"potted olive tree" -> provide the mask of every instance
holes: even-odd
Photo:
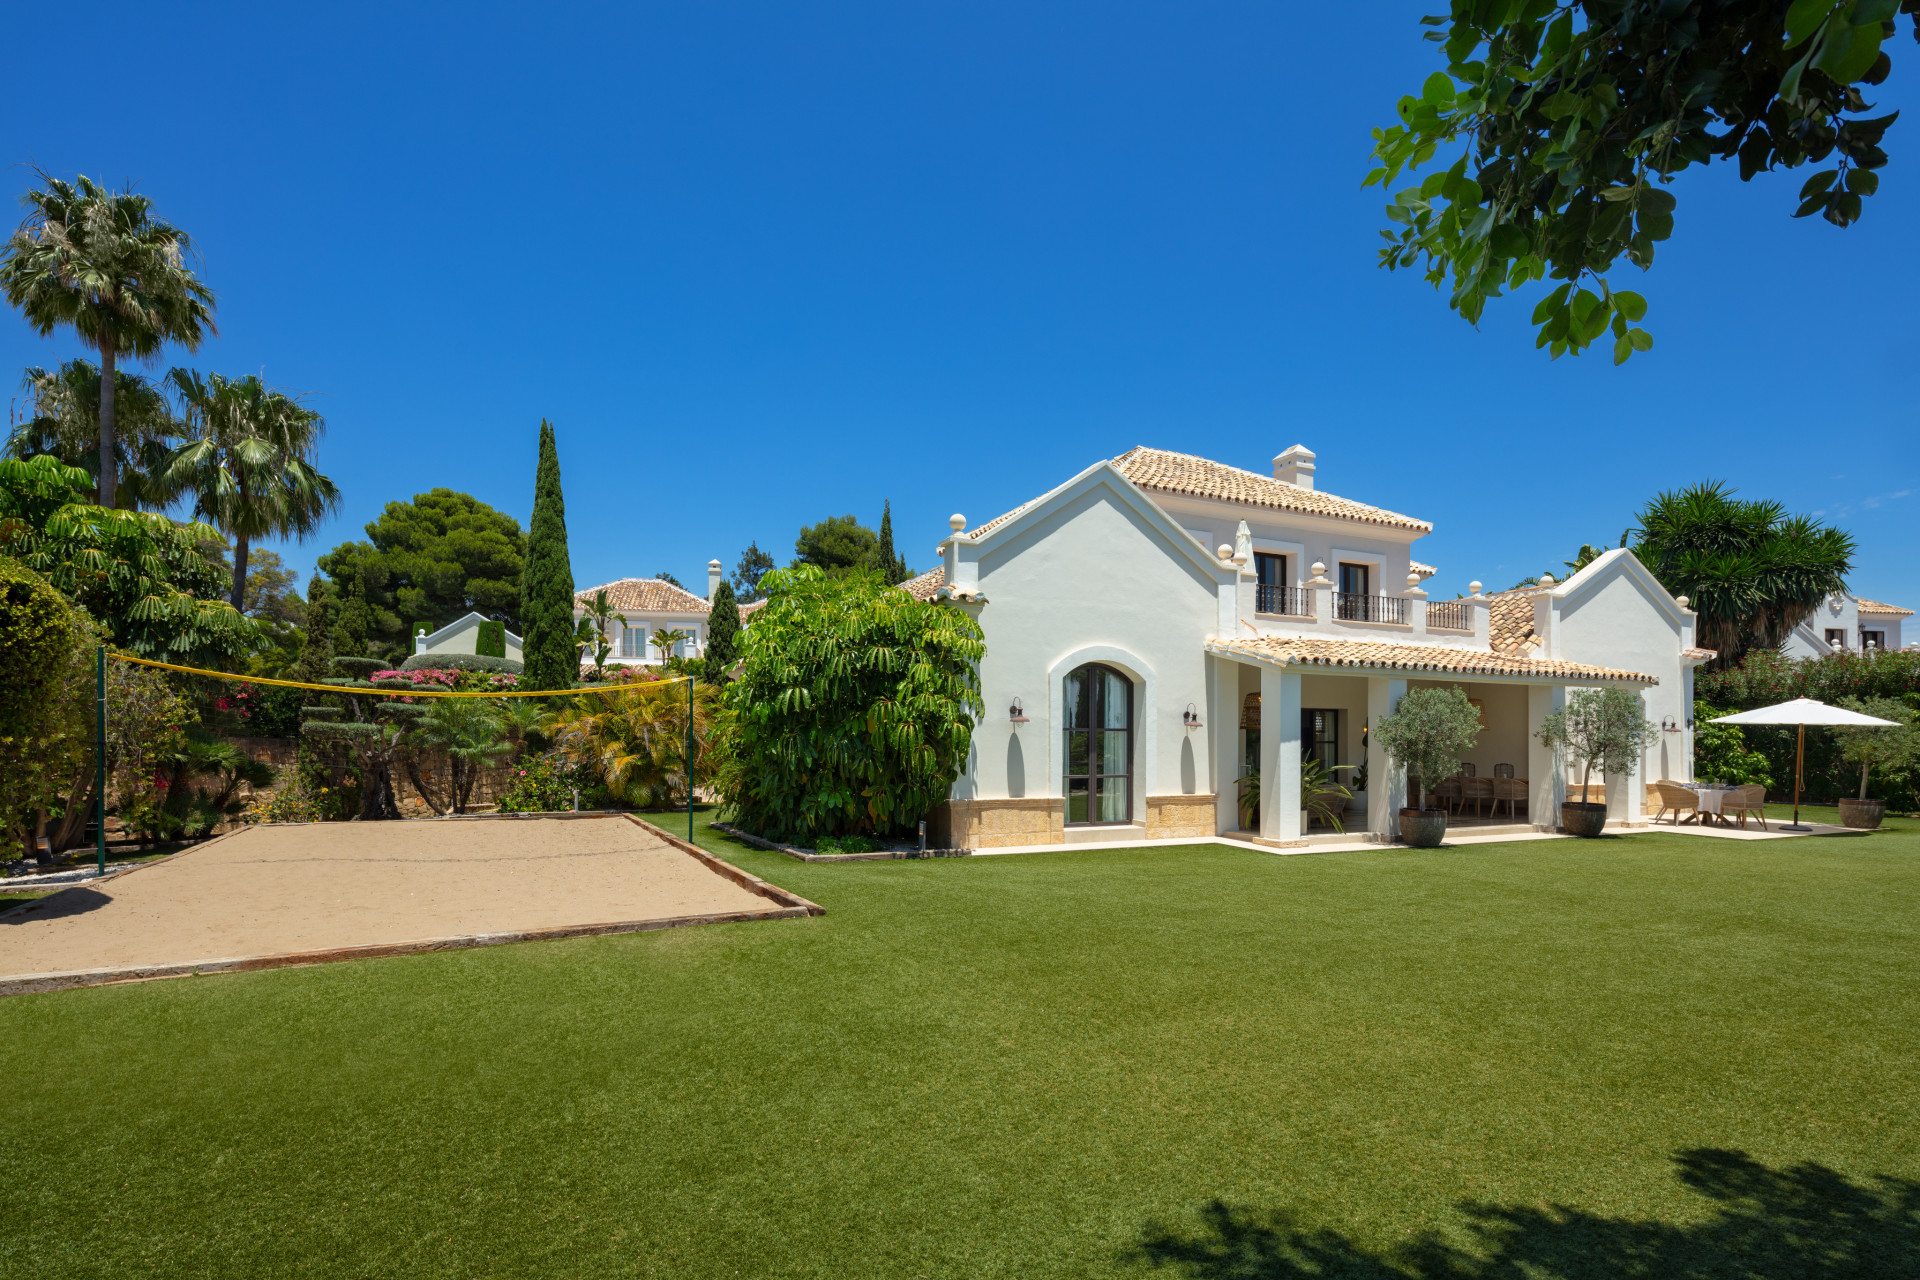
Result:
[[[1447,825],[1447,810],[1419,807],[1426,791],[1434,784],[1458,773],[1464,756],[1475,745],[1481,732],[1480,714],[1459,687],[1414,689],[1404,695],[1394,713],[1381,720],[1371,733],[1393,763],[1407,772],[1414,786],[1415,807],[1399,809],[1398,821],[1401,838],[1412,847],[1438,847],[1444,838]]]
[[[1570,835],[1598,837],[1605,828],[1607,805],[1586,802],[1592,772],[1596,767],[1604,774],[1628,774],[1635,756],[1659,739],[1659,728],[1646,719],[1640,698],[1618,685],[1599,690],[1577,690],[1570,695],[1567,708],[1548,717],[1536,737],[1554,751],[1556,758],[1582,765],[1581,800],[1562,803],[1561,825]]]
[[[1870,771],[1877,768],[1884,772],[1910,764],[1920,757],[1920,727],[1914,724],[1914,711],[1903,702],[1885,698],[1866,699],[1840,698],[1838,705],[1863,714],[1898,723],[1899,728],[1835,728],[1843,760],[1860,767],[1859,797],[1838,800],[1842,825],[1849,828],[1874,829],[1880,826],[1885,814],[1885,801],[1867,799]]]

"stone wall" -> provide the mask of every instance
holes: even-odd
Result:
[[[1182,794],[1146,797],[1146,826],[1148,839],[1213,837],[1216,833],[1215,798],[1214,794]]]
[[[943,848],[989,848],[1064,842],[1064,803],[1058,798],[1038,797],[948,801],[936,809],[929,824],[929,841]]]

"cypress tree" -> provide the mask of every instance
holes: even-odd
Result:
[[[723,679],[738,659],[738,641],[741,625],[737,601],[731,585],[723,580],[716,589],[709,614],[707,653],[707,669],[709,678],[717,681]]]
[[[336,606],[332,590],[317,573],[310,580],[304,645],[299,658],[287,674],[288,679],[308,683],[320,683],[326,677],[332,675],[333,643],[331,632],[335,622]]]
[[[343,598],[331,636],[334,656],[367,656],[367,639],[373,625],[373,614],[363,573],[356,571],[341,585]]]
[[[522,689],[564,689],[573,687],[579,679],[578,647],[574,638],[574,587],[568,551],[560,470],[553,430],[548,420],[541,423],[535,497],[521,582],[520,615],[524,625]]]
[[[896,585],[913,576],[902,557],[898,556],[895,551],[890,512],[890,499],[883,506],[883,515],[878,535],[876,554],[876,566],[890,585]]]

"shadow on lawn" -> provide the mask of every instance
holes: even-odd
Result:
[[[1369,1252],[1335,1231],[1306,1229],[1284,1213],[1264,1214],[1214,1201],[1202,1210],[1200,1227],[1188,1233],[1150,1224],[1132,1261],[1204,1280],[1302,1280],[1307,1277],[1351,1277],[1369,1280],[1616,1280],[1621,1277],[1681,1277],[1687,1280],[1820,1280],[1920,1276],[1920,1183],[1879,1176],[1862,1185],[1817,1164],[1773,1170],[1737,1151],[1697,1149],[1677,1155],[1678,1176],[1685,1185],[1716,1203],[1709,1218],[1689,1225],[1600,1216],[1565,1207],[1464,1204],[1475,1247],[1465,1252],[1430,1234],[1388,1251]]]

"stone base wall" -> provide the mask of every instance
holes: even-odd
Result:
[[[1146,800],[1146,824],[1148,839],[1216,836],[1215,796],[1211,794],[1150,796]]]
[[[929,841],[940,846],[977,849],[1065,843],[1064,802],[1056,797],[950,800],[936,810],[929,823]],[[1216,835],[1213,794],[1146,797],[1144,818],[1147,838],[1198,838]]]

